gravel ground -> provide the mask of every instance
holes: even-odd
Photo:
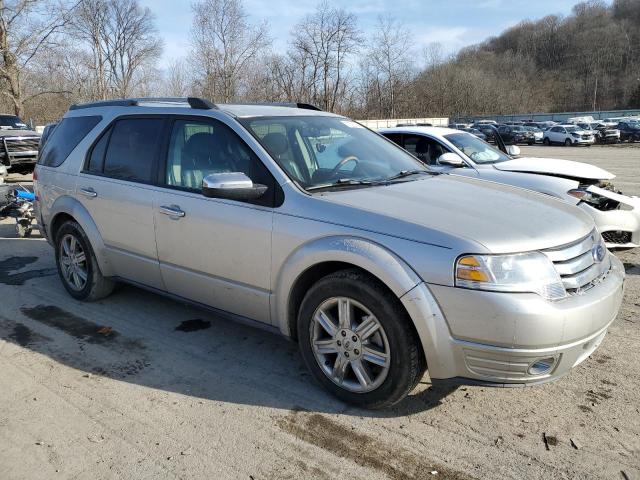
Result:
[[[10,221],[0,222],[0,387],[0,479],[209,478],[271,479],[328,478],[404,479],[409,478],[583,478],[640,479],[640,361],[640,250],[620,253],[628,274],[624,306],[599,350],[567,376],[555,383],[531,388],[506,389],[431,386],[428,374],[407,400],[391,411],[373,412],[354,409],[334,400],[311,382],[293,344],[269,333],[226,322],[208,313],[125,285],[109,298],[91,305],[74,301],[65,292],[57,276],[51,249],[42,238],[15,239]],[[640,149],[604,148],[577,149],[525,147],[523,153],[592,161],[624,177],[616,183],[638,192]]]

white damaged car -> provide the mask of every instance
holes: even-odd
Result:
[[[496,139],[499,149],[468,133],[442,127],[397,127],[378,130],[381,134],[404,148],[433,169],[452,174],[479,178],[520,187],[557,197],[580,207],[591,214],[609,249],[633,248],[640,246],[640,197],[628,196],[616,190],[611,181],[616,177],[611,173],[593,165],[572,161],[546,158],[518,157],[520,150],[515,146],[505,146],[498,134]]]

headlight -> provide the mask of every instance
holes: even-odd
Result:
[[[535,293],[548,300],[558,300],[566,297],[566,291],[560,277],[551,261],[542,253],[536,252],[522,254],[504,255],[467,255],[460,257],[456,263],[456,286],[466,288],[503,292]]]
[[[566,193],[578,199],[587,203],[596,204],[600,203],[602,197],[596,194],[590,192],[586,190],[578,189],[572,189]]]
[[[575,137],[579,137],[580,135],[579,133],[573,132],[570,134]]]

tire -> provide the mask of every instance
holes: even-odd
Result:
[[[415,387],[425,371],[425,361],[420,342],[408,315],[397,298],[376,279],[368,274],[356,269],[348,269],[333,273],[321,279],[309,289],[302,302],[297,319],[299,347],[304,362],[316,380],[339,399],[362,408],[378,409],[388,407],[402,400]],[[340,324],[339,305],[350,305],[351,320],[349,327]],[[370,383],[359,380],[356,370],[361,372],[363,368]],[[312,346],[317,341],[324,342],[323,352],[316,350]],[[340,370],[339,366],[344,366],[342,380],[340,375],[333,376],[332,372]],[[385,352],[385,354],[372,356],[372,352]],[[327,322],[331,323],[331,328],[323,327]],[[357,318],[366,320],[357,325]],[[377,321],[377,330],[370,326]],[[366,359],[365,353],[376,362]],[[326,318],[322,323],[315,318]],[[324,316],[317,313],[326,312]]]
[[[568,137],[566,140],[565,138],[564,145],[567,146],[571,146],[572,144],[571,140]]]
[[[549,138],[545,137],[543,140],[543,144],[546,146],[550,146],[550,143]]]
[[[56,262],[59,276],[65,288],[70,295],[77,300],[94,301],[101,299],[109,295],[113,290],[115,285],[114,281],[103,276],[99,268],[95,255],[88,238],[78,223],[70,220],[64,223],[59,229],[56,235],[55,248]],[[76,267],[76,275],[66,273],[70,267]],[[78,279],[82,280],[81,270],[86,278],[84,282],[74,283]],[[74,259],[65,252],[72,249],[74,253]],[[80,261],[81,256],[84,252],[84,261]],[[62,243],[66,244],[67,249]]]

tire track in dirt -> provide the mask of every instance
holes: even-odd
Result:
[[[421,456],[404,449],[389,445],[377,439],[355,431],[321,414],[302,411],[295,411],[283,418],[278,419],[277,424],[281,429],[305,442],[309,443],[340,457],[350,460],[361,466],[373,469],[386,475],[390,478],[396,480],[428,478],[436,470],[438,479],[455,480],[465,480],[474,478],[460,473],[442,465],[427,461]]]

